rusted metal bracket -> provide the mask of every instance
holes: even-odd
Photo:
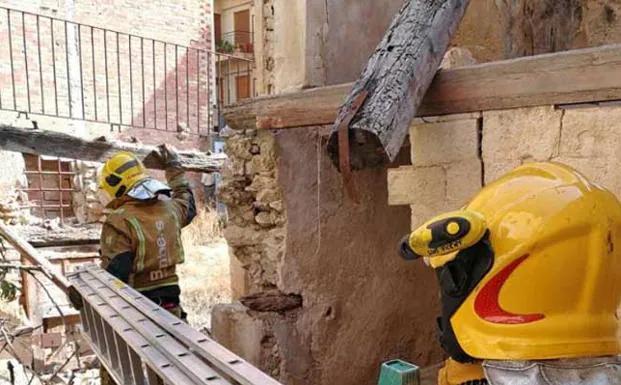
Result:
[[[359,199],[354,184],[353,176],[351,168],[350,156],[349,125],[356,114],[363,104],[368,95],[368,91],[363,89],[356,97],[350,105],[338,127],[339,168],[343,179],[343,184],[347,194],[354,203],[359,204]]]

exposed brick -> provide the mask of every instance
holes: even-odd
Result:
[[[14,109],[54,115],[59,114],[73,117],[104,122],[164,127],[166,114],[169,118],[169,129],[174,131],[179,122],[196,130],[198,125],[206,130],[209,100],[205,79],[201,79],[201,91],[197,92],[199,77],[207,78],[207,60],[214,61],[202,53],[198,64],[196,48],[212,51],[210,17],[196,17],[202,12],[208,16],[212,1],[183,0],[179,2],[154,1],[82,2],[75,2],[73,21],[86,24],[78,31],[72,24],[68,24],[68,35],[75,31],[76,41],[71,41],[68,48],[65,36],[65,25],[61,20],[71,18],[66,10],[70,5],[57,9],[39,8],[39,2],[31,0],[24,1],[8,0],[2,5],[41,15],[38,34],[36,17],[26,14],[24,26],[19,12],[11,12],[11,23],[14,87],[8,57],[8,31],[6,17],[0,17],[0,39],[4,42],[2,55],[5,59],[0,62],[0,104],[3,109]],[[26,74],[22,30],[25,30],[28,70]],[[164,58],[164,44],[150,39],[168,41],[166,58]],[[128,36],[113,31],[133,34],[130,53]],[[100,29],[91,29],[89,25],[114,30],[105,33]],[[71,90],[67,89],[67,75],[71,80]],[[47,16],[62,19],[53,22]],[[179,45],[175,62],[175,44]]]

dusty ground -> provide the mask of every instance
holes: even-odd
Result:
[[[179,271],[182,294],[182,305],[188,315],[188,320],[191,325],[200,330],[204,328],[210,328],[210,316],[212,307],[216,304],[230,302],[231,296],[228,246],[222,237],[222,228],[218,221],[216,213],[212,211],[202,210],[192,224],[183,230],[182,238],[186,254],[186,262],[180,266]]]

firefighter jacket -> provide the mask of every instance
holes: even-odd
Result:
[[[172,166],[166,170],[166,179],[172,191],[171,197],[161,194],[154,199],[143,201],[124,196],[114,200],[106,207],[111,210],[102,228],[101,241],[102,266],[112,274],[144,294],[174,285],[178,290],[178,277],[175,270],[176,265],[184,262],[184,252],[181,240],[181,229],[189,224],[196,215],[196,208],[193,194],[181,168]]]

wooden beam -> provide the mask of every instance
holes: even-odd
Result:
[[[101,226],[97,225],[84,225],[80,226],[66,226],[60,227],[50,230],[40,226],[17,226],[13,228],[17,231],[35,248],[42,247],[74,246],[99,244],[101,230]]]
[[[421,104],[416,115],[420,117],[534,106],[614,100],[621,100],[621,44],[594,48],[541,55],[488,63],[448,70],[438,71]],[[298,92],[258,98],[225,107],[224,113],[227,123],[234,128],[282,129],[286,128],[332,124],[336,118],[337,110],[354,84],[347,84],[319,88]]]
[[[5,125],[0,125],[0,149],[10,151],[75,159],[87,161],[104,162],[118,151],[129,151],[141,158],[145,158],[156,148],[153,146],[118,141],[98,140],[90,141],[74,136],[62,133],[37,129],[28,129]],[[207,172],[219,171],[225,159],[220,155],[209,155],[196,151],[179,151],[179,158],[184,171]],[[151,159],[145,159],[145,167],[155,169],[162,169],[161,165]]]
[[[395,17],[339,111],[327,147],[328,155],[344,174],[350,170],[370,168],[390,163],[396,158],[407,135],[410,124],[444,56],[451,38],[465,13],[470,0],[407,0]]]
[[[252,294],[240,298],[240,302],[245,306],[252,310],[262,312],[277,312],[281,313],[302,307],[302,298],[300,295],[292,294],[285,294],[278,290],[271,290]]]

